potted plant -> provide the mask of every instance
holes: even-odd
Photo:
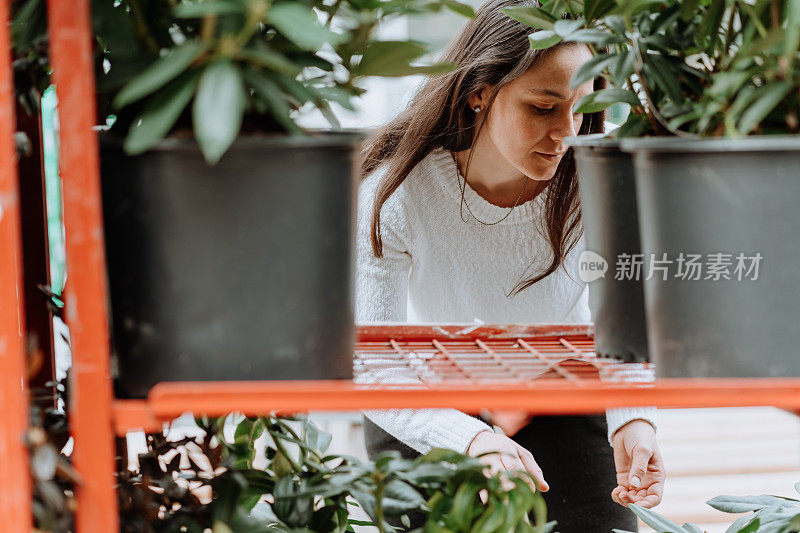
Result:
[[[480,530],[550,533],[556,523],[546,521],[545,499],[525,482],[533,478],[525,472],[512,472],[505,483],[500,476],[486,477],[479,459],[439,448],[413,460],[401,459],[395,451],[380,456],[374,463],[328,452],[332,437],[304,417],[245,417],[233,415],[216,418],[200,417],[192,424],[177,426],[173,432],[147,434],[145,446],[134,465],[128,465],[128,452],[119,439],[117,485],[121,530],[126,533],[144,533],[169,531],[345,533],[355,526],[374,526],[379,531],[393,531],[392,519],[407,524],[410,512],[424,517],[425,531],[450,531],[458,533]],[[37,389],[32,396],[31,423],[28,439],[34,483],[33,501],[34,523],[39,532],[65,533],[74,530],[74,487],[81,480],[72,467],[68,450],[69,424],[64,411],[54,408],[55,400],[66,400],[66,385],[60,382],[55,389]]]
[[[630,362],[649,361],[644,305],[644,288],[640,277],[615,275],[618,261],[630,261],[641,255],[635,179],[631,157],[620,149],[620,140],[609,134],[592,134],[566,139],[574,153],[577,168],[582,216],[588,253],[581,257],[581,268],[590,287],[590,305],[595,326],[595,349],[600,357],[614,357]],[[536,30],[530,35],[532,49],[545,48],[562,42],[579,42],[591,47],[596,56],[576,73],[572,82],[573,88],[594,79],[602,80],[601,89],[592,94],[592,100],[582,102],[580,111],[585,113],[602,112],[613,103],[624,102],[636,108],[633,117],[643,112],[638,100],[622,91],[630,87],[633,68],[624,33],[620,26],[626,18],[639,17],[649,9],[648,5],[632,6],[625,2],[545,1],[541,5],[507,8],[504,13]],[[623,135],[633,125],[629,122],[621,127]]]
[[[364,92],[356,84],[361,77],[433,74],[451,69],[451,64],[415,64],[428,50],[418,42],[376,40],[375,31],[379,23],[403,14],[449,9],[469,15],[472,9],[454,0],[413,0],[404,2],[227,0],[223,1],[126,0],[93,2],[99,123],[107,126],[101,137],[101,161],[106,249],[118,396],[143,397],[156,382],[168,380],[293,379],[332,379],[352,377],[354,206],[357,165],[353,165],[362,134],[339,129],[331,102],[352,109],[352,99]],[[44,24],[44,1],[30,0],[16,12],[17,34],[30,40]],[[316,108],[330,120],[332,131],[310,131],[297,126],[297,111]]]
[[[712,508],[728,513],[753,513],[739,518],[731,524],[725,533],[760,533],[779,532],[790,533],[800,531],[800,500],[781,496],[765,495],[756,496],[718,496],[707,502]],[[645,523],[661,533],[703,533],[702,529],[696,525],[687,522],[681,526],[653,511],[635,504],[630,504],[629,508]],[[800,494],[800,481],[795,486],[795,490]],[[631,533],[619,530],[613,530],[617,533]]]
[[[684,2],[585,2],[581,23],[562,31],[561,39],[585,42],[588,38],[609,47],[607,53],[599,54],[583,74],[604,75],[612,86],[579,102],[578,112],[622,102],[631,104],[631,116],[615,134],[634,159],[642,251],[649,346],[659,376],[800,376],[800,360],[793,354],[800,337],[793,319],[800,310],[793,291],[785,290],[800,257],[794,247],[786,245],[800,229],[800,221],[790,200],[800,193],[798,176],[800,67],[798,61],[800,11],[794,1],[727,2],[715,0]]]

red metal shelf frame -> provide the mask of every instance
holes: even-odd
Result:
[[[599,358],[594,354],[592,325],[428,326],[362,326],[354,358],[355,381],[159,383],[145,400],[114,400],[111,388],[106,284],[97,141],[93,128],[96,119],[91,45],[89,0],[47,0],[53,74],[59,97],[61,174],[63,182],[68,278],[65,317],[70,330],[73,355],[70,414],[74,442],[73,463],[82,480],[77,489],[77,533],[107,533],[119,530],[114,481],[114,435],[137,429],[154,430],[186,411],[214,416],[236,411],[252,415],[313,410],[352,410],[377,408],[453,407],[473,413],[481,409],[524,409],[539,413],[587,413],[618,406],[705,407],[769,405],[800,411],[800,378],[774,379],[667,379],[649,383],[627,383],[622,380],[648,368]],[[13,136],[15,125],[8,25],[9,1],[0,3],[0,52],[3,56],[0,84],[0,273],[0,463],[0,499],[4,506],[4,527],[11,531],[31,530],[30,481],[24,437],[27,426],[27,393],[22,303],[18,295],[21,257],[15,146]],[[401,369],[411,383],[367,383],[390,369]]]

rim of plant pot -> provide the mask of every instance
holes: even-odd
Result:
[[[621,149],[626,152],[664,152],[668,153],[685,152],[697,153],[702,152],[773,152],[796,151],[800,150],[800,135],[760,135],[740,138],[691,138],[663,136],[621,139]]]
[[[572,147],[576,147],[594,149],[598,149],[619,150],[621,140],[610,136],[610,133],[596,133],[590,134],[566,137],[563,142]]]
[[[233,143],[237,150],[263,149],[273,147],[288,148],[296,148],[345,146],[360,142],[370,135],[370,129],[341,129],[339,130],[307,130],[306,134],[268,133],[241,134]],[[162,139],[147,151],[200,151],[194,136],[173,136]],[[107,130],[101,130],[100,135],[104,143],[121,146],[124,141],[123,137]]]

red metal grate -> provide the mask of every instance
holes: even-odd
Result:
[[[588,380],[621,381],[633,378],[644,381],[651,375],[652,367],[649,363],[634,364],[598,357],[594,350],[591,326],[585,325],[583,331],[565,329],[563,325],[547,326],[494,326],[467,328],[452,332],[453,326],[442,326],[418,327],[418,333],[425,338],[407,338],[405,326],[366,326],[361,329],[361,339],[356,348],[354,366],[356,382],[370,382],[393,383],[392,376],[417,379],[427,384],[439,384],[471,382],[475,384],[522,384],[535,380],[561,380],[580,387]]]

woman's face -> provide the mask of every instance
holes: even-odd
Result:
[[[593,92],[593,81],[589,81],[572,90],[569,83],[572,76],[582,65],[592,58],[590,50],[584,45],[560,45],[544,54],[529,70],[499,90],[480,135],[487,135],[497,152],[521,173],[533,179],[548,180],[554,175],[560,160],[567,148],[563,141],[565,137],[577,135],[584,117],[573,112],[574,104],[582,97]],[[471,102],[472,106],[485,104]]]

